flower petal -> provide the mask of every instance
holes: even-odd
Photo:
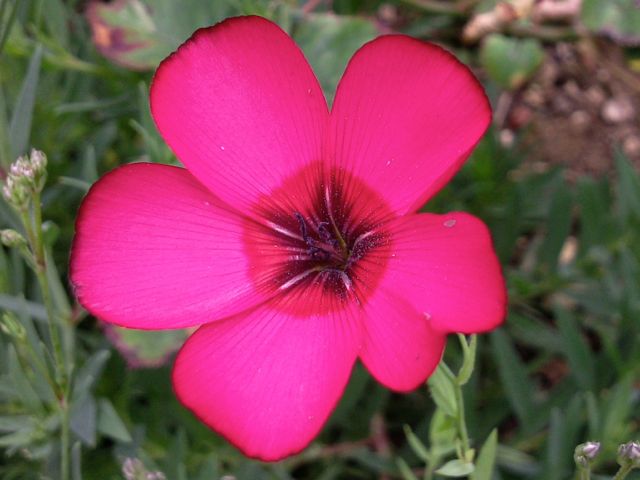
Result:
[[[72,251],[70,270],[71,282],[82,305],[100,319],[126,327],[146,329],[175,328],[200,325],[244,310],[266,299],[255,287],[248,274],[249,268],[243,240],[246,230],[240,217],[216,206],[217,199],[184,169],[162,165],[140,163],[123,166],[107,174],[91,188],[80,209]]]
[[[443,332],[479,333],[495,328],[503,321],[506,311],[506,289],[499,262],[494,252],[489,231],[479,219],[464,213],[452,213],[444,215],[423,214],[401,217],[389,223],[386,227],[391,233],[392,240],[386,251],[378,250],[362,260],[376,262],[375,255],[386,255],[388,259],[387,267],[379,288],[396,292],[430,321],[431,328]]]
[[[403,214],[417,210],[453,176],[463,163],[490,123],[491,113],[489,104],[481,86],[469,70],[452,55],[439,47],[400,35],[382,36],[363,46],[352,58],[339,85],[331,114],[330,145],[335,153],[335,162],[366,182],[371,187],[382,194],[396,213]]]
[[[189,338],[178,355],[173,372],[174,387],[179,400],[205,423],[221,434],[248,456],[267,461],[274,461],[298,452],[307,446],[324,424],[344,389],[356,358],[358,332],[348,311],[304,317],[282,310],[273,301],[250,312],[225,321],[204,326]],[[290,295],[279,297],[288,302],[292,300]],[[303,303],[306,299],[299,297],[293,301]]]
[[[399,295],[382,285],[367,302],[365,309],[365,317],[362,322],[365,333],[362,349],[359,354],[362,361],[370,372],[380,383],[396,391],[411,391],[424,382],[437,366],[442,356],[446,341],[446,334],[433,330],[427,318]]]
[[[213,192],[227,203],[246,212],[260,194],[267,195],[285,179],[313,161],[319,161],[328,117],[326,102],[318,82],[301,51],[286,33],[273,23],[260,17],[239,17],[229,19],[212,27],[199,30],[158,68],[151,89],[150,97],[152,114],[161,134],[188,170]]]

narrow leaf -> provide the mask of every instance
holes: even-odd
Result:
[[[525,428],[529,428],[536,410],[533,403],[533,387],[528,378],[527,372],[522,362],[516,352],[505,331],[501,329],[491,334],[491,340],[494,356],[498,367],[498,371],[509,401],[518,418],[521,420]]]
[[[109,400],[103,398],[99,400],[98,409],[99,412],[97,428],[100,433],[115,440],[127,443],[131,442],[132,438],[124,423]]]
[[[640,220],[640,178],[638,174],[621,152],[616,152],[615,158],[616,162],[616,167],[618,175],[618,199],[620,212],[625,219],[633,215]]]
[[[23,154],[27,151],[36,96],[41,64],[43,50],[41,45],[37,45],[29,63],[26,76],[24,80],[16,103],[13,111],[9,128],[9,139],[11,150],[11,154],[13,159]]]
[[[457,413],[457,408],[455,400],[455,388],[452,380],[453,376],[450,372],[447,374],[448,367],[442,361],[429,379],[428,383],[433,399],[436,404],[443,412],[452,417],[456,417]]]
[[[561,308],[556,308],[555,311],[557,322],[564,345],[564,352],[570,365],[572,374],[582,390],[593,390],[595,387],[595,363],[592,352],[580,332],[579,326],[570,312]]]
[[[497,452],[497,439],[498,441],[497,429],[494,429],[490,434],[480,450],[475,467],[474,472],[470,475],[471,480],[490,480],[492,479]]]
[[[74,391],[74,395],[78,398],[86,394],[93,386],[95,382],[100,375],[106,363],[110,356],[110,352],[107,350],[100,350],[92,355],[84,364],[77,374],[75,380]]]
[[[91,394],[86,394],[83,398],[72,403],[70,418],[70,426],[72,431],[87,445],[92,447],[96,445],[97,421],[97,409],[95,400]]]
[[[418,480],[418,479],[407,464],[402,458],[397,458],[399,459],[395,460],[401,475],[404,480]]]
[[[404,427],[404,432],[410,447],[417,456],[427,464],[430,460],[430,456],[428,450],[419,438],[415,435],[410,426],[406,425]]]
[[[446,463],[440,468],[435,472],[438,474],[447,477],[453,477],[455,478],[467,476],[474,472],[474,467],[473,463],[464,462],[458,459],[450,461]]]
[[[72,480],[82,480],[82,472],[81,463],[82,451],[80,442],[76,442],[73,446],[71,452],[71,474]]]
[[[47,321],[47,316],[45,308],[40,304],[26,300],[23,298],[5,294],[0,294],[0,308],[17,313],[25,313],[32,318],[43,322]]]
[[[563,182],[555,191],[553,195],[549,210],[546,235],[540,249],[540,260],[552,270],[555,270],[560,252],[570,232],[572,217],[572,195],[570,191]]]

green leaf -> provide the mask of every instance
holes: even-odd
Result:
[[[437,459],[444,457],[455,450],[455,441],[457,433],[457,427],[455,418],[446,414],[440,409],[436,409],[431,419],[429,433],[429,437],[432,455],[434,456],[433,463],[437,463]]]
[[[25,313],[30,317],[42,322],[46,322],[47,318],[46,309],[40,304],[26,300],[23,298],[5,294],[0,294],[0,308],[17,313]]]
[[[589,434],[590,438],[600,438],[599,436],[601,432],[602,420],[598,406],[598,403],[594,393],[592,392],[588,392],[585,396],[585,401],[587,409],[587,421]]]
[[[100,433],[113,439],[122,442],[128,443],[132,441],[132,438],[124,423],[109,400],[104,398],[100,398],[98,404],[98,419],[97,428]]]
[[[401,475],[404,480],[418,480],[418,479],[406,462],[401,458],[396,458],[396,464]]]
[[[46,272],[51,293],[57,316],[58,315],[64,318],[69,318],[71,309],[66,291],[62,283],[61,277],[58,271],[49,248],[45,246],[45,253],[47,264],[47,270]]]
[[[20,448],[25,447],[32,443],[35,439],[34,431],[28,430],[20,430],[9,434],[0,436],[0,447],[16,450]]]
[[[640,9],[637,4],[636,0],[583,0],[582,5],[581,18],[584,25],[589,29],[597,33],[603,34],[616,41],[624,45],[631,45],[636,46],[640,44]]]
[[[457,417],[457,407],[455,399],[455,395],[454,376],[444,362],[442,361],[429,379],[428,383],[432,397],[438,408],[451,417]]]
[[[597,245],[604,245],[611,231],[611,217],[610,213],[611,205],[611,199],[608,193],[608,185],[604,182],[597,182],[588,178],[582,178],[578,184],[578,203],[580,207],[580,247],[583,255],[591,248]]]
[[[463,353],[463,363],[458,373],[456,380],[458,385],[461,386],[465,385],[471,377],[474,371],[477,347],[477,335],[471,335],[468,343],[466,336],[462,334],[457,334]]]
[[[566,464],[563,457],[571,457],[565,454],[565,424],[563,416],[558,408],[554,408],[551,412],[549,430],[547,442],[546,463],[546,469],[544,478],[550,480],[560,480],[568,477],[567,472],[563,468]]]
[[[0,54],[2,54],[5,44],[14,25],[19,17],[22,17],[25,11],[30,5],[30,0],[13,0],[10,12],[6,15],[7,19],[3,18],[5,12],[4,7],[6,7],[6,1],[1,2],[3,8],[0,12]]]
[[[43,17],[48,30],[51,35],[63,48],[68,49],[70,32],[69,24],[70,18],[66,7],[62,0],[47,0],[47,6],[46,13]]]
[[[92,355],[84,364],[75,377],[75,382],[73,390],[74,396],[76,398],[80,398],[89,393],[95,383],[100,376],[105,365],[111,354],[108,350],[100,350]]]
[[[596,438],[607,439],[608,444],[622,443],[630,434],[630,430],[631,426],[629,420],[634,403],[632,399],[635,379],[633,374],[629,374],[618,382],[601,405],[600,414],[603,418],[600,434]]]
[[[573,317],[571,313],[564,309],[557,307],[555,311],[557,322],[564,345],[564,353],[567,357],[573,375],[581,389],[586,390],[594,390],[595,386],[595,363],[592,352],[589,347],[586,341],[581,334],[580,327]]]
[[[516,89],[520,87],[534,74],[544,58],[544,51],[539,41],[535,39],[517,39],[504,36],[500,34],[491,34],[485,38],[480,51],[480,61],[489,76],[500,86],[506,89]]]
[[[91,394],[86,394],[80,399],[72,403],[70,415],[70,426],[72,431],[87,445],[93,447],[96,445],[97,424],[97,409],[95,400]]]
[[[82,456],[82,451],[80,442],[76,442],[73,446],[71,450],[71,476],[72,480],[82,480],[82,468],[81,464]]]
[[[550,204],[548,218],[546,228],[546,235],[540,249],[540,260],[544,263],[549,266],[551,270],[555,270],[561,250],[571,230],[572,214],[572,197],[571,190],[562,182],[554,193]]]
[[[304,16],[293,31],[293,37],[304,52],[317,75],[329,104],[331,105],[336,88],[349,60],[358,48],[375,37],[379,34],[373,22],[361,17],[353,17],[328,13],[312,13]]]
[[[189,335],[189,329],[183,329],[150,331],[124,328],[109,324],[104,324],[105,334],[123,356],[131,368],[144,368],[157,367],[165,364],[173,353],[179,349]]]
[[[8,134],[9,128],[9,124],[7,108],[4,91],[0,90],[0,165],[7,171],[14,159],[12,157],[10,149]],[[0,198],[0,219],[7,216],[4,211],[6,208],[4,198]],[[11,222],[4,219],[7,224],[13,228],[18,227],[18,222],[16,221]],[[14,217],[13,211],[9,208],[11,217]],[[1,55],[1,45],[0,47],[0,57]]]
[[[618,198],[620,213],[625,220],[633,216],[640,220],[640,177],[637,172],[630,163],[620,152],[616,152],[615,158],[616,162],[616,167],[618,175]]]
[[[28,409],[32,412],[40,412],[44,410],[42,400],[31,384],[28,373],[24,371],[22,364],[19,362],[17,353],[13,345],[9,345],[7,363],[9,376],[13,382],[13,387],[21,400]]]
[[[410,426],[404,425],[403,429],[409,445],[413,451],[420,459],[426,463],[429,463],[430,459],[430,456],[427,448],[417,436],[415,435]]]
[[[128,69],[139,70],[155,69],[162,60],[188,38],[196,29],[212,25],[234,13],[227,1],[205,2],[198,0],[182,0],[178,2],[171,0],[117,0],[108,4],[98,0],[92,0],[87,9],[87,18],[93,33],[93,41],[99,52],[113,62]]]
[[[35,418],[27,415],[0,415],[0,432],[11,432],[19,430],[28,429],[33,429],[35,422]]]
[[[213,454],[211,457],[205,460],[199,469],[197,474],[193,480],[209,480],[222,477],[219,471],[218,460]]]
[[[492,333],[490,338],[492,343],[494,356],[498,367],[498,371],[509,401],[518,418],[521,420],[525,429],[531,427],[536,410],[533,401],[533,395],[534,389],[528,378],[528,375],[526,370],[504,330],[500,329]]]
[[[440,475],[447,477],[462,477],[470,475],[474,472],[474,464],[457,459],[455,459],[446,463],[435,472]]]
[[[534,457],[514,448],[504,445],[498,444],[497,464],[517,474],[515,478],[540,478],[536,476],[540,475],[540,466]]]
[[[492,480],[497,452],[497,442],[498,438],[497,429],[493,429],[480,450],[476,463],[474,472],[470,476],[471,480]]]
[[[37,45],[29,63],[26,76],[23,82],[18,98],[14,107],[9,128],[9,135],[10,149],[13,160],[27,151],[29,140],[39,78],[43,50],[41,45]]]
[[[562,353],[564,346],[562,340],[559,336],[557,330],[548,324],[538,319],[512,312],[510,312],[507,319],[506,324],[509,328],[509,333],[520,343],[538,348],[548,352],[558,353]]]

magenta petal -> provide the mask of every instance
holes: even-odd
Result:
[[[218,200],[184,169],[162,165],[139,163],[121,167],[106,175],[93,186],[84,200],[78,218],[71,258],[70,277],[79,301],[94,315],[106,321],[127,327],[145,329],[176,328],[199,325],[239,312],[266,299],[257,292],[248,273],[249,267],[243,241],[244,227],[239,217],[215,205]]]
[[[276,303],[271,302],[245,315],[202,327],[188,339],[177,357],[173,373],[174,388],[179,399],[205,423],[224,436],[248,456],[268,461],[274,461],[298,452],[308,445],[324,424],[346,386],[356,355],[358,331],[351,316],[345,312],[302,317],[281,311]]]
[[[234,207],[247,211],[260,194],[267,195],[285,179],[312,162],[319,161],[328,117],[326,102],[317,80],[301,51],[286,33],[273,23],[260,17],[236,17],[209,28],[199,30],[158,68],[151,89],[151,111],[161,134],[188,170],[219,197]]]
[[[386,271],[380,288],[396,292],[410,303],[414,310],[423,314],[433,329],[445,332],[477,333],[495,328],[503,321],[506,310],[506,289],[499,262],[495,254],[488,229],[480,220],[466,213],[451,213],[446,215],[420,214],[399,218],[388,225],[394,242],[389,247],[389,259]]]
[[[352,58],[339,85],[331,114],[330,144],[335,153],[335,162],[382,194],[393,210],[399,214],[415,211],[447,182],[460,167],[490,123],[491,113],[489,104],[481,86],[466,66],[442,48],[404,36],[393,35],[381,37],[363,46]]]
[[[362,349],[359,354],[362,361],[370,372],[380,383],[396,391],[409,391],[416,388],[425,381],[439,363],[446,343],[446,334],[433,330],[427,318],[399,295],[381,286],[368,301],[365,307],[365,317],[362,322],[365,333]],[[398,290],[403,291],[401,286]]]

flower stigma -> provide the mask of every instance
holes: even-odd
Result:
[[[381,197],[360,180],[338,168],[326,174],[316,165],[311,165],[285,181],[281,187],[267,197],[263,197],[256,209],[265,221],[259,228],[252,226],[246,243],[255,268],[256,284],[266,283],[279,292],[288,294],[296,291],[309,296],[310,302],[323,303],[321,295],[332,297],[339,302],[331,302],[335,309],[351,300],[360,306],[372,292],[385,268],[391,238],[383,224],[394,216]],[[325,309],[321,306],[314,305],[312,311]],[[271,281],[264,282],[264,275],[269,275]]]

